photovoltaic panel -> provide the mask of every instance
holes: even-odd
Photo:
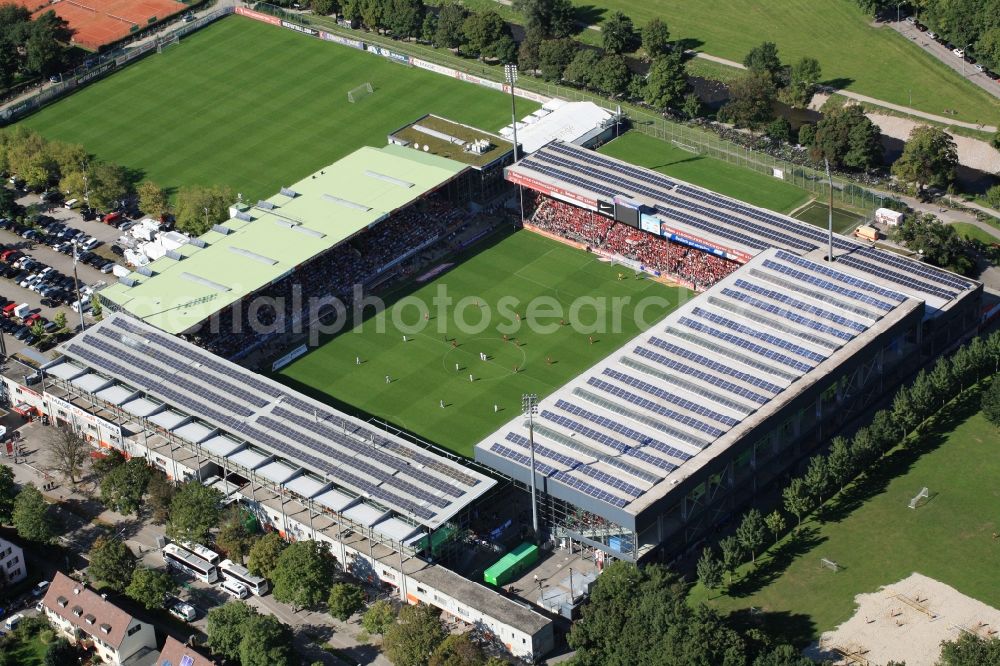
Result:
[[[551,477],[562,482],[566,485],[581,491],[588,495],[617,507],[621,508],[627,505],[628,501],[611,493],[596,487],[564,471],[557,471]]]
[[[726,390],[734,394],[751,400],[759,404],[765,404],[770,398],[728,381],[718,376],[698,370],[668,357],[641,346],[637,346],[632,350],[636,355],[677,371],[695,377],[712,385]]]
[[[834,350],[838,349],[844,343],[835,341],[794,328],[757,312],[752,311],[738,303],[746,303],[772,314],[784,312],[794,314],[772,304],[766,303],[740,293],[739,295],[746,297],[747,301],[733,298],[740,302],[736,303],[713,296],[708,296],[708,303],[742,318],[751,320],[766,327],[810,342]],[[806,318],[794,315],[800,322],[793,318],[789,320],[832,335],[846,341],[852,339],[853,335],[813,321]]]
[[[784,354],[777,352],[772,349],[749,341],[744,338],[721,331],[711,326],[706,325],[684,316],[678,318],[678,323],[698,332],[704,333],[740,348],[745,349],[764,358],[776,361],[793,368],[803,373],[809,372],[814,366],[801,362]]]
[[[609,160],[604,156],[589,149],[580,148],[573,145],[559,142],[552,142],[545,149],[572,156],[577,159],[602,168],[616,171],[633,178],[661,188],[668,189],[676,186],[675,182],[656,172],[645,170],[629,165]]]
[[[868,326],[836,313],[791,297],[776,291],[768,289],[742,279],[737,279],[734,284],[738,288],[766,297],[795,309],[835,323],[860,333],[868,329]]]
[[[604,375],[623,383],[630,387],[638,389],[698,414],[719,422],[731,427],[737,425],[738,421],[731,417],[721,414],[689,400],[683,398],[625,373],[606,367],[603,372]]]
[[[737,370],[728,366],[669,342],[652,335],[647,342],[659,348],[713,370],[724,376],[730,376],[767,391],[775,395],[781,393],[783,389],[779,386],[755,376]],[[766,398],[761,404],[767,401]]]
[[[845,255],[837,258],[837,261],[843,264],[871,274],[876,275],[892,282],[908,286],[918,291],[940,297],[946,300],[955,299],[956,293],[927,283],[912,277],[857,258],[850,255]]]
[[[638,372],[640,376],[648,377],[652,380],[664,381],[671,385],[676,386],[709,400],[714,403],[742,413],[748,415],[756,411],[756,407],[750,406],[740,401],[734,400],[727,395],[711,390],[700,383],[676,373],[668,373],[661,369],[641,362],[630,356],[621,356],[617,359],[622,365]]]
[[[818,362],[825,360],[826,356],[813,351],[778,337],[738,323],[732,320],[699,307],[692,308],[692,313],[710,322],[728,329],[766,342],[780,348]]]
[[[868,291],[901,303],[906,301],[906,296],[899,293],[879,286],[865,280],[854,277],[815,262],[804,259],[793,254],[782,250],[776,253],[776,258],[828,277],[840,282]]]
[[[593,441],[604,445],[616,450],[618,454],[627,452],[630,447],[622,442],[603,433],[587,427],[568,417],[548,410],[543,410],[541,414],[542,418],[562,426]],[[656,483],[662,477],[650,473],[622,460],[617,457],[605,454],[587,447],[590,456],[604,463],[618,468],[635,477],[650,483]],[[656,466],[666,469],[670,468],[670,463],[660,458]],[[560,444],[567,445],[567,441],[559,440]],[[576,443],[575,439],[565,438],[565,439]]]
[[[761,300],[726,287],[722,290],[722,294],[736,301],[782,317],[791,321],[829,334],[849,342],[855,335],[812,320],[803,316],[781,307]],[[837,349],[840,345],[826,343]],[[744,316],[750,316],[749,312]]]
[[[764,267],[782,274],[789,276],[825,290],[849,297],[863,303],[874,306],[887,312],[892,310],[895,306],[887,302],[828,281],[811,274],[796,270],[785,265],[777,263],[768,259],[763,262]]]
[[[790,280],[781,275],[751,267],[748,274],[753,278],[777,287],[787,293],[792,292],[834,306],[838,309],[869,320],[873,322],[878,320],[884,315],[874,312],[870,309],[849,301],[845,298],[835,298],[828,290],[812,289],[810,284]]]
[[[946,271],[928,265],[916,260],[899,257],[893,253],[888,251],[866,247],[862,247],[853,254],[859,255],[876,262],[883,264],[889,264],[904,271],[914,273],[942,284],[960,290],[964,290],[974,286],[972,282]]]
[[[513,461],[524,467],[530,471],[531,467],[530,457],[498,443],[491,444],[490,450],[505,458]],[[544,463],[541,463],[536,459],[534,468],[536,473],[541,474],[546,477],[551,477],[556,471],[556,469]]]
[[[664,407],[653,401],[641,397],[617,386],[591,376],[586,383],[609,394],[623,399],[633,404],[694,429],[708,434],[714,438],[721,436],[725,431],[682,413]]]
[[[690,454],[682,450],[659,441],[606,417],[597,414],[561,399],[556,402],[556,407],[572,415],[582,418],[636,442],[624,453],[629,454],[637,450],[637,447],[649,447],[679,460],[684,461],[690,458]],[[653,462],[659,467],[659,463]]]

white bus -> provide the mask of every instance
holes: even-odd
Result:
[[[192,542],[179,542],[180,547],[188,551],[213,565],[218,565],[221,557],[218,553],[202,545]]]
[[[167,544],[162,551],[163,559],[169,567],[178,569],[187,573],[206,583],[214,583],[219,579],[218,568],[214,565],[175,544]]]
[[[227,559],[219,563],[219,570],[221,575],[224,579],[236,581],[242,584],[249,589],[251,593],[258,596],[262,596],[268,592],[269,588],[269,583],[265,578],[253,575],[248,569]]]

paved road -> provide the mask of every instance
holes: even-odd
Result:
[[[1000,97],[1000,82],[991,79],[983,73],[977,71],[973,65],[965,62],[953,54],[949,49],[927,36],[927,32],[921,32],[905,21],[890,21],[887,25],[912,41],[926,52],[930,54],[976,85],[980,87],[996,97]]]

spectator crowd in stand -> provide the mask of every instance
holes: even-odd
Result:
[[[656,271],[691,283],[700,288],[708,288],[727,276],[739,267],[738,263],[666,239],[647,232],[612,220],[599,214],[539,195],[531,222],[540,229],[585,244],[594,249],[598,249],[636,261]]]

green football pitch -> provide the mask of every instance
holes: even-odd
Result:
[[[79,143],[102,159],[121,164],[171,190],[184,185],[228,185],[251,201],[267,196],[364,145],[384,146],[388,133],[426,113],[434,113],[493,132],[510,122],[509,99],[499,92],[399,64],[367,53],[240,17],[229,17],[196,33],[173,46],[84,89],[22,121],[48,138]],[[347,91],[368,82],[372,83],[375,93],[355,103],[348,102]],[[538,105],[521,99],[517,110],[527,115]]]
[[[317,398],[360,415],[374,415],[442,447],[470,457],[474,444],[519,413],[522,393],[546,395],[615,350],[646,326],[662,318],[691,294],[686,289],[668,286],[599,260],[595,256],[524,230],[488,241],[469,255],[448,260],[456,264],[436,279],[413,283],[387,299],[388,309],[351,330],[344,331],[282,370],[276,378]],[[447,295],[453,306],[440,309],[434,298]]]
[[[815,201],[797,211],[791,216],[824,229],[829,228],[829,219],[828,204],[822,201]],[[833,212],[833,228],[836,233],[846,234],[865,221],[864,217],[853,212],[834,207]]]
[[[804,522],[800,539],[786,537],[778,546],[757,557],[758,565],[740,568],[730,594],[709,593],[699,584],[692,589],[692,601],[706,601],[723,612],[732,611],[758,622],[763,621],[783,638],[803,646],[855,614],[854,595],[873,592],[917,572],[935,579],[993,607],[1000,607],[1000,587],[996,583],[997,534],[1000,524],[995,510],[1000,464],[996,427],[990,424],[979,410],[980,392],[968,392],[945,408],[920,438],[911,438],[905,447],[897,448],[863,480],[847,489],[824,508],[819,517]],[[925,486],[930,490],[930,500],[916,509],[907,508],[910,500]],[[823,557],[837,562],[841,568],[836,573],[819,565]]]
[[[785,214],[809,200],[809,195],[805,190],[775,178],[707,156],[694,154],[677,147],[670,143],[636,131],[630,131],[601,147],[599,152],[642,166],[656,170],[668,175],[737,199]]]

